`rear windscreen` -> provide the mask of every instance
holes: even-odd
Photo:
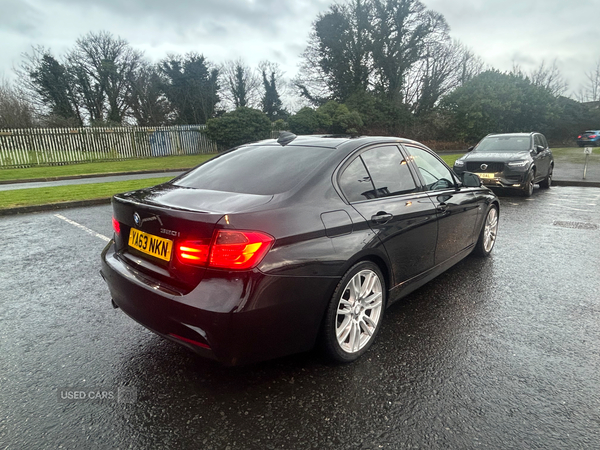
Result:
[[[271,195],[286,192],[295,186],[314,169],[332,154],[330,149],[316,147],[272,146],[250,146],[237,149],[207,162],[172,182],[178,186],[220,191],[264,195]]]
[[[478,152],[501,152],[505,151],[508,152],[527,151],[531,149],[531,136],[491,136],[485,138],[479,143],[475,149]]]

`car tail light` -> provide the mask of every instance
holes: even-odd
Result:
[[[113,216],[112,219],[112,224],[114,232],[118,235],[120,234],[120,224]]]
[[[598,136],[594,134],[595,135],[590,135],[587,137],[591,138],[595,138]]]
[[[221,230],[217,231],[211,248],[209,262],[209,267],[238,270],[251,268],[258,264],[269,250],[274,240],[274,238],[266,234],[255,231]]]
[[[205,266],[208,260],[210,248],[210,239],[203,239],[205,240],[185,241],[179,242],[176,247],[176,253],[179,260],[183,263],[192,265]]]
[[[579,134],[578,139],[581,139],[582,137],[582,135],[580,135]]]
[[[216,230],[212,239],[181,241],[176,244],[176,253],[179,261],[185,264],[232,270],[243,270],[253,268],[261,261],[272,245],[274,238],[264,233],[256,231],[222,230]]]

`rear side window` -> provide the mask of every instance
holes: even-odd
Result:
[[[293,188],[304,178],[331,155],[331,149],[315,147],[285,146],[250,146],[237,149],[207,162],[172,183],[178,186],[219,191],[265,195],[271,195],[285,192]]]
[[[378,197],[404,194],[416,191],[417,188],[409,169],[407,163],[397,147],[393,146],[387,146],[385,147],[378,147],[367,151],[361,154],[363,160],[372,179],[376,189]]]
[[[370,177],[365,167],[361,158],[357,157],[345,170],[340,177],[339,181],[340,187],[349,202],[354,202],[368,199],[376,198],[376,193]]]
[[[378,198],[414,192],[417,188],[406,162],[396,146],[379,147],[365,151],[353,161],[348,166],[339,178],[340,187],[349,202]]]

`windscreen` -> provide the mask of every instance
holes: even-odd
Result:
[[[331,155],[331,149],[316,147],[284,146],[250,146],[237,149],[207,162],[172,182],[178,186],[220,191],[261,195],[271,195],[285,192],[291,189],[327,158]]]
[[[479,143],[475,149],[478,152],[512,152],[527,151],[531,149],[531,136],[490,136],[485,138]]]

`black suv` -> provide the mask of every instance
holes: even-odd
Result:
[[[525,196],[532,196],[534,184],[539,183],[541,188],[550,188],[554,164],[553,156],[545,137],[541,133],[532,132],[530,133],[489,134],[474,147],[469,148],[468,153],[457,160],[454,165],[454,169],[457,175],[467,171],[477,174],[486,186],[492,188],[496,187],[501,188],[520,189]]]

